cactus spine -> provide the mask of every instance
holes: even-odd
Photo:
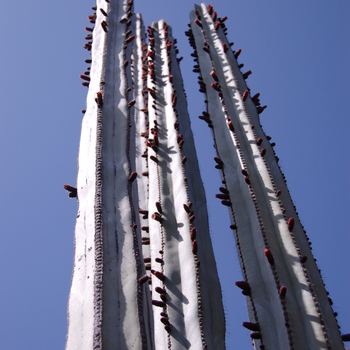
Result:
[[[256,348],[265,349],[341,349],[343,345],[336,321],[320,274],[314,259],[306,236],[299,220],[272,147],[269,142],[260,125],[259,114],[267,107],[260,107],[258,96],[250,97],[250,91],[245,82],[251,71],[241,74],[237,59],[241,51],[233,52],[225,35],[224,19],[219,18],[211,5],[203,4],[191,12],[191,29],[186,33],[194,50],[193,56],[198,59],[198,64],[193,71],[200,73],[200,91],[206,94],[207,108],[206,115],[202,117],[213,130],[213,135],[218,156],[216,160],[221,173],[224,188],[222,194],[217,195],[228,208],[236,241],[244,281],[236,283],[247,297],[250,322],[243,325],[252,331],[251,336]]]

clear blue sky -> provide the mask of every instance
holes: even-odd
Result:
[[[83,48],[87,16],[92,13],[93,2],[72,0],[48,1],[33,1],[13,0],[2,3],[0,17],[3,28],[0,38],[0,97],[1,107],[0,148],[0,177],[2,188],[0,203],[1,242],[0,247],[0,330],[1,348],[8,350],[56,350],[64,348],[66,331],[66,310],[73,263],[73,240],[77,205],[62,188],[63,183],[76,184],[78,148],[82,115],[80,110],[84,108],[87,89],[81,86],[79,76],[85,69],[84,59],[90,57]],[[220,16],[227,15],[228,38],[235,42],[234,49],[243,48],[239,59],[252,74],[247,81],[253,93],[260,91],[262,104],[268,105],[261,118],[264,129],[276,143],[276,152],[301,219],[312,242],[313,250],[334,305],[342,333],[350,333],[349,277],[350,255],[350,190],[349,181],[350,165],[349,143],[350,45],[350,1],[301,0],[247,1],[218,0],[211,2]],[[145,23],[164,18],[173,28],[180,52],[185,57],[181,63],[203,178],[208,198],[211,230],[223,287],[228,329],[227,349],[251,349],[249,334],[240,324],[248,319],[243,296],[233,283],[241,277],[233,239],[228,228],[228,212],[214,197],[221,180],[215,168],[213,142],[208,128],[197,117],[204,108],[203,96],[198,92],[197,77],[192,71],[191,49],[184,34],[194,3],[184,0],[135,0],[135,10],[142,13]]]

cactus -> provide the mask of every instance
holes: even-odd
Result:
[[[173,349],[193,348],[224,349],[226,329],[221,290],[210,237],[205,195],[198,164],[179,64],[178,52],[171,28],[164,20],[154,23],[145,31],[141,15],[133,13],[133,0],[97,0],[94,12],[88,19],[95,27],[86,27],[85,48],[92,55],[85,62],[92,65],[81,75],[82,85],[88,87],[87,103],[83,118],[79,153],[77,186],[64,185],[69,197],[78,199],[78,213],[76,222],[74,267],[68,306],[68,329],[66,349]],[[190,28],[186,33],[194,50],[195,65],[193,71],[199,74],[200,91],[205,94],[206,109],[200,117],[211,128],[217,155],[214,160],[223,180],[216,197],[228,209],[244,280],[235,283],[247,300],[249,319],[241,325],[251,331],[251,339],[256,349],[341,349],[349,334],[340,335],[331,304],[305,232],[294,206],[269,137],[265,135],[260,124],[260,115],[267,107],[260,105],[259,94],[251,95],[246,82],[252,70],[241,73],[238,61],[242,50],[233,51],[226,37],[225,17],[219,18],[211,5],[203,4],[191,12]]]
[[[251,336],[256,349],[341,349],[343,345],[336,320],[321,276],[312,254],[308,239],[298,217],[276,157],[273,148],[260,125],[260,115],[267,106],[260,106],[259,95],[251,96],[246,81],[251,71],[242,74],[237,60],[242,50],[232,51],[225,34],[226,29],[224,22],[227,17],[219,18],[211,5],[203,4],[191,12],[191,28],[186,33],[194,50],[192,56],[196,58],[195,72],[199,73],[200,91],[205,93],[207,109],[204,116],[200,116],[212,129],[217,155],[215,159],[222,178],[223,185],[217,197],[221,199],[222,204],[228,207],[244,280],[235,282],[247,299],[250,322],[243,322],[243,326],[252,331]]]
[[[163,20],[148,27],[149,47],[145,42],[142,16],[133,14],[133,1],[98,1],[90,20],[96,24],[88,38],[92,40],[86,48],[91,54],[89,74],[82,75],[83,85],[88,87],[87,105],[83,119],[79,155],[77,189],[65,184],[67,191],[76,193],[79,205],[75,234],[75,251],[73,277],[68,306],[68,329],[66,349],[127,349],[206,348],[225,349],[225,320],[220,286],[210,238],[205,195],[200,175],[181,77],[170,27]]]

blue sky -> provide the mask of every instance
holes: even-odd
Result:
[[[83,48],[87,18],[94,3],[72,0],[62,0],[58,2],[13,0],[3,3],[0,18],[3,28],[0,38],[1,51],[0,80],[1,123],[0,134],[0,180],[3,185],[0,206],[1,243],[0,248],[0,336],[3,350],[37,349],[64,349],[66,330],[66,310],[73,263],[73,239],[77,205],[62,188],[63,183],[76,184],[78,148],[82,116],[87,90],[81,84],[79,76],[87,67],[83,60],[90,56]],[[254,73],[246,80],[253,93],[260,92],[261,103],[269,106],[260,117],[263,128],[276,144],[275,149],[302,222],[312,242],[313,251],[334,305],[342,333],[350,333],[349,279],[350,253],[349,219],[350,215],[349,156],[350,30],[350,3],[346,1],[303,1],[219,0],[212,3],[219,16],[227,15],[228,38],[235,43],[233,49],[243,48],[238,60]],[[244,298],[233,284],[241,278],[234,242],[229,230],[228,212],[214,197],[220,183],[219,174],[215,168],[213,142],[208,128],[197,117],[204,108],[203,96],[198,92],[197,77],[192,71],[191,49],[184,34],[194,3],[183,0],[135,0],[135,10],[142,13],[146,25],[163,18],[172,26],[183,60],[181,64],[203,179],[207,192],[212,237],[222,283],[228,324],[227,349],[251,349],[249,334],[241,325],[247,318]]]

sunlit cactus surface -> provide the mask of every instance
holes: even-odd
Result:
[[[86,61],[89,65],[81,76],[83,85],[88,87],[87,103],[83,118],[79,153],[77,186],[64,185],[70,196],[78,198],[78,211],[75,233],[75,252],[72,282],[68,305],[68,329],[66,349],[225,349],[226,326],[220,285],[210,237],[205,195],[198,164],[179,64],[181,60],[171,28],[164,20],[154,23],[145,30],[141,15],[133,13],[133,0],[97,0],[87,31],[85,49],[92,54]],[[231,221],[230,229],[235,238],[243,279],[235,283],[247,300],[249,318],[242,325],[251,331],[251,342],[256,349],[341,349],[349,336],[340,334],[331,304],[304,230],[292,201],[270,139],[262,130],[259,115],[267,107],[260,105],[259,94],[252,95],[245,81],[252,71],[241,73],[242,64],[236,61],[242,49],[233,51],[226,37],[225,17],[219,17],[211,5],[201,4],[191,14],[190,29],[185,32],[194,50],[192,54],[201,92],[205,94],[206,109],[200,117],[211,129],[217,154],[215,161],[223,182],[216,196],[228,209]]]

